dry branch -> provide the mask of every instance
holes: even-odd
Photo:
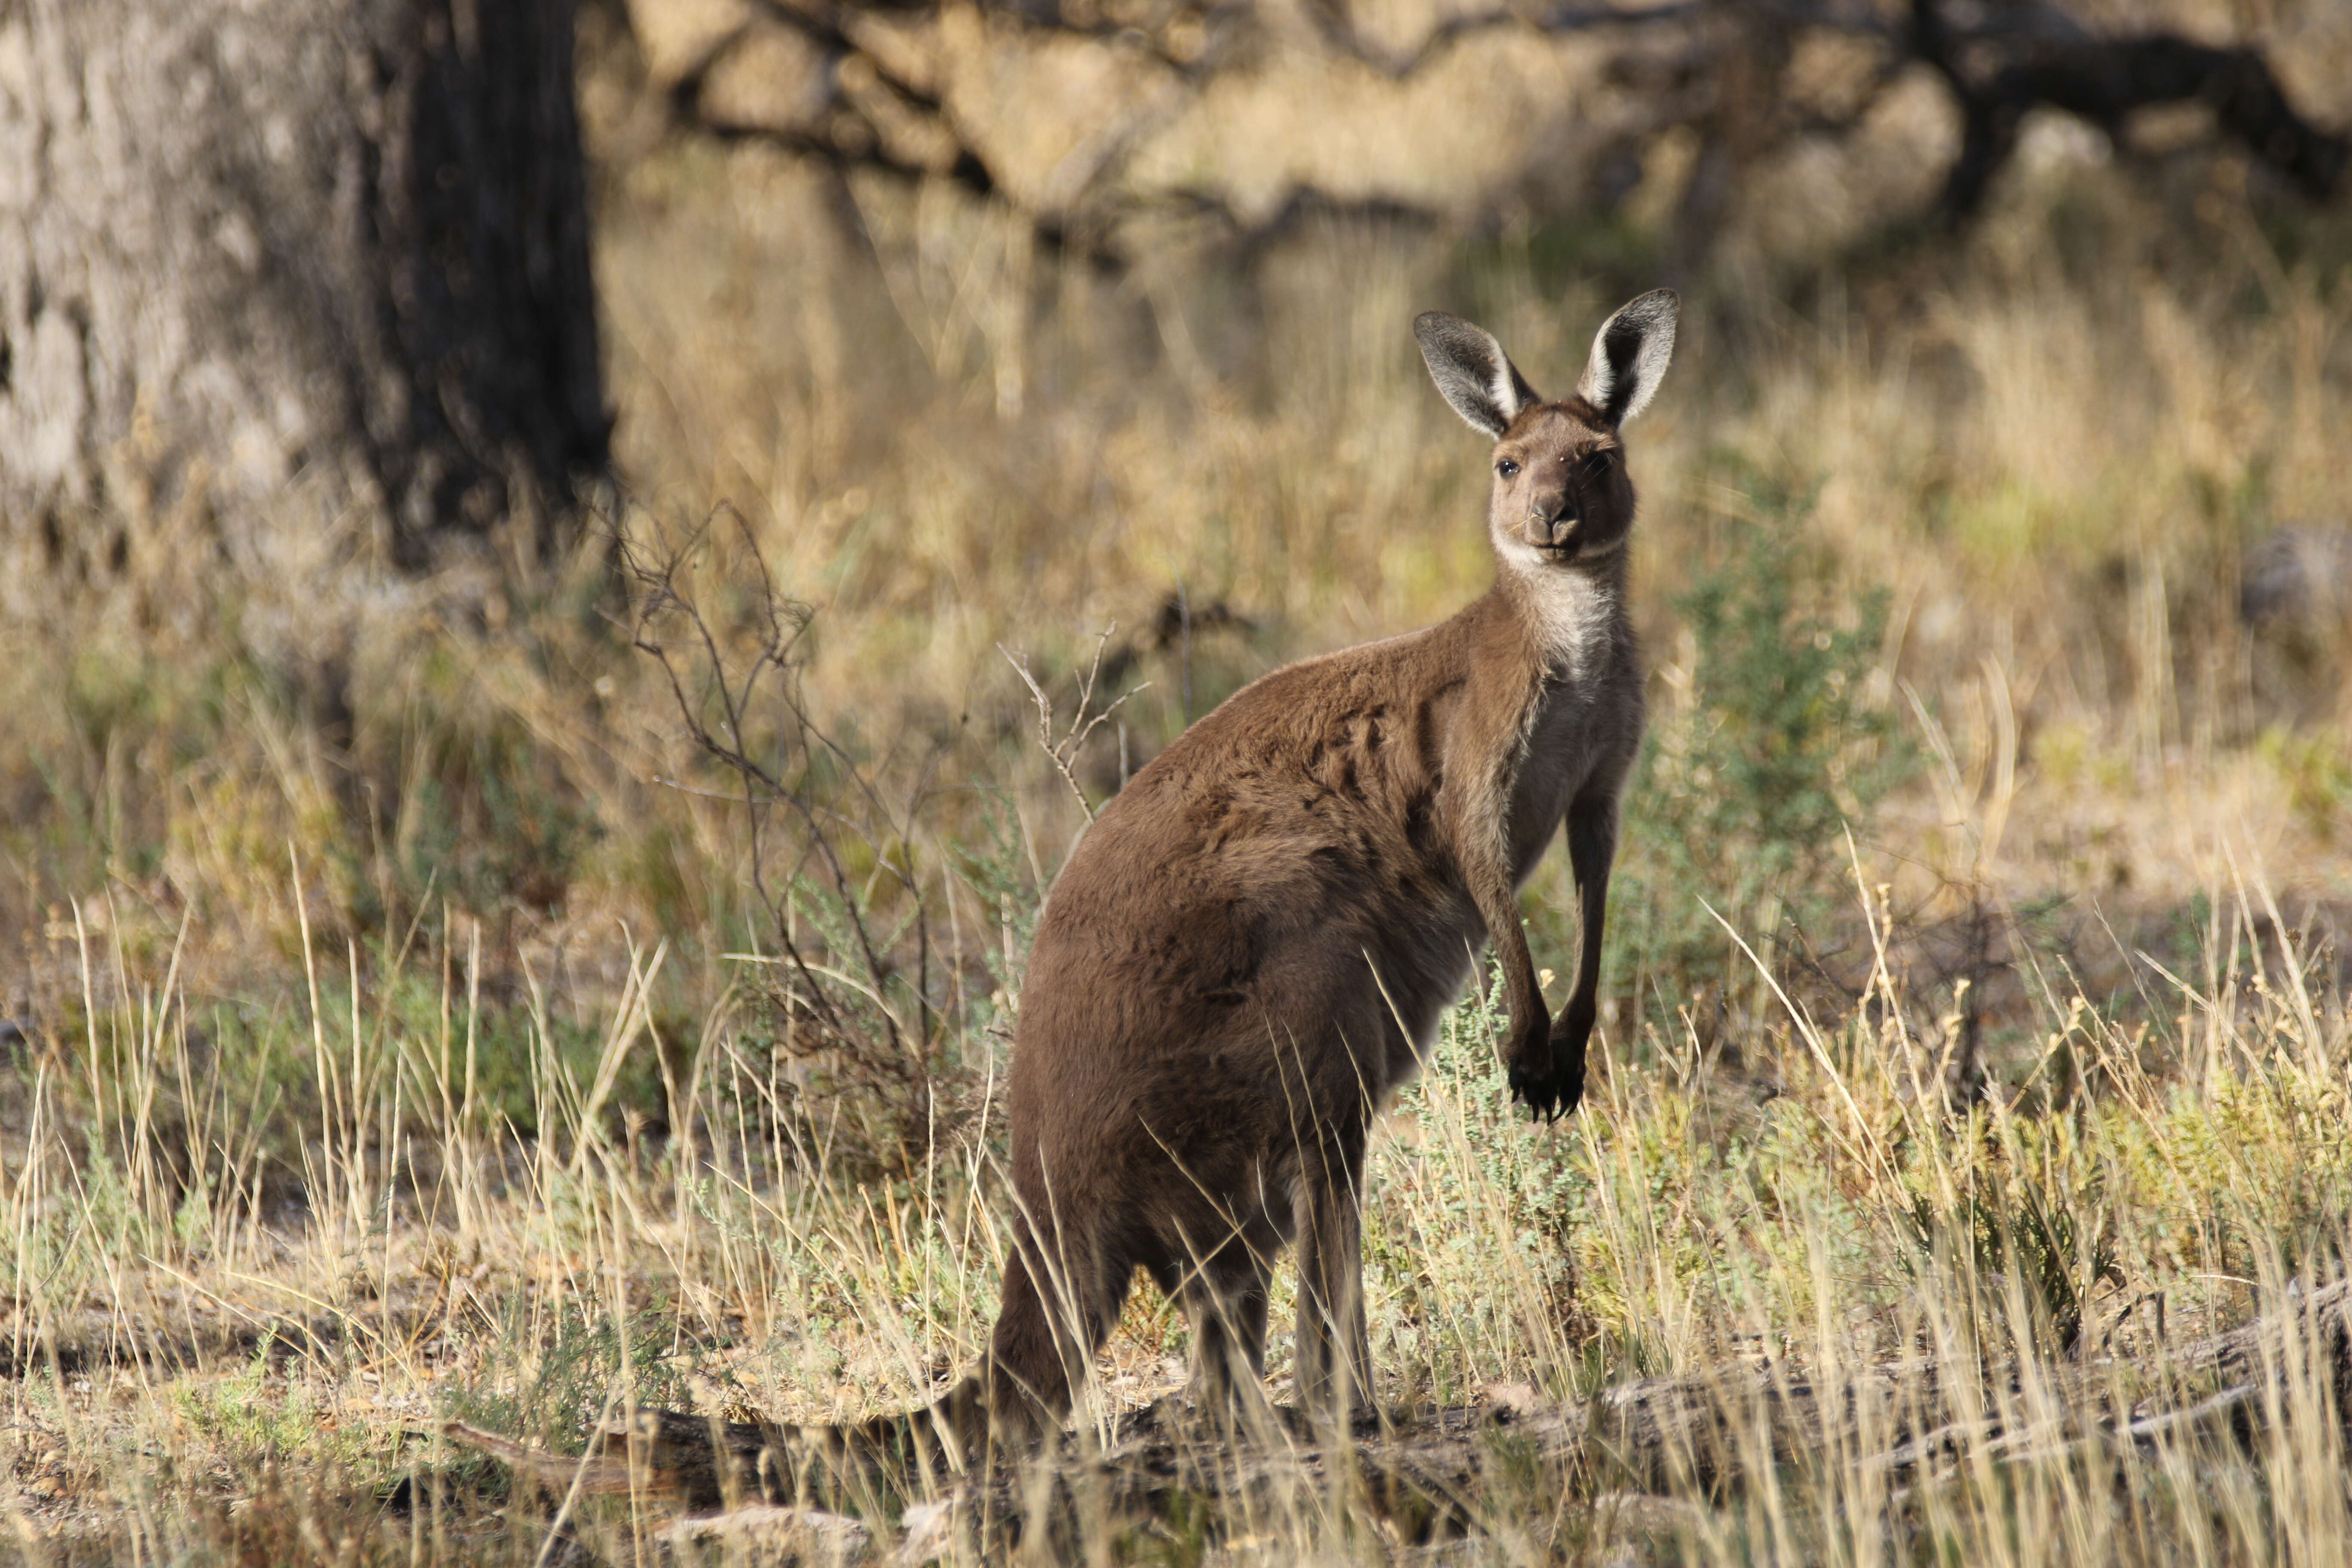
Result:
[[[1436,25],[1410,52],[1385,51],[1362,36],[1345,0],[1316,0],[1306,8],[1322,38],[1334,53],[1366,65],[1396,80],[1411,77],[1462,39],[1489,31],[1512,27],[1553,36],[1608,28],[1685,26],[1708,10],[1708,0],[1670,0],[1661,5],[1631,7],[1610,5],[1558,4],[1545,7],[1503,7],[1455,15]]]
[[[613,550],[631,600],[625,629],[633,646],[659,669],[679,720],[678,738],[735,787],[707,794],[741,806],[747,836],[745,872],[774,952],[743,957],[771,966],[788,1051],[829,1053],[860,1084],[888,1100],[908,1149],[931,1135],[943,1043],[951,1036],[952,994],[944,995],[929,891],[911,857],[930,768],[921,767],[905,801],[887,798],[874,769],[820,724],[801,687],[812,609],[782,592],[747,521],[725,506],[703,527],[671,540],[654,530],[616,535]],[[698,591],[693,557],[731,543],[745,568],[735,616],[706,605]],[[905,911],[893,917],[877,910],[877,888],[891,889]]]

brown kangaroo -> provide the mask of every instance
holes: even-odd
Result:
[[[1100,814],[1050,889],[1022,992],[1010,1080],[1015,1233],[985,1363],[930,1414],[961,1443],[1034,1437],[1066,1413],[1140,1268],[1189,1311],[1195,1397],[1228,1408],[1262,1373],[1272,1260],[1296,1237],[1301,1256],[1297,1367],[1301,1405],[1322,1419],[1345,1419],[1372,1390],[1360,1290],[1359,1188],[1371,1116],[1411,1074],[1486,941],[1499,952],[1511,1023],[1502,1053],[1512,1093],[1545,1118],[1573,1110],[1581,1094],[1621,795],[1643,728],[1642,675],[1625,609],[1626,542],[1636,508],[1619,432],[1651,399],[1671,358],[1678,300],[1664,289],[1636,298],[1602,324],[1573,395],[1545,402],[1483,329],[1436,311],[1415,321],[1428,371],[1454,411],[1495,441],[1488,528],[1499,567],[1492,590],[1444,624],[1287,666],[1245,687],[1160,753]],[[1548,1015],[1514,900],[1563,818],[1580,903],[1581,947],[1575,987],[1558,1022]]]

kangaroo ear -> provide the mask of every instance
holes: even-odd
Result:
[[[1520,409],[1541,400],[1510,362],[1496,338],[1469,321],[1435,310],[1421,315],[1415,321],[1415,333],[1433,380],[1448,403],[1467,423],[1491,438],[1499,438]]]
[[[1612,426],[1621,425],[1642,412],[1654,394],[1672,357],[1678,311],[1678,297],[1673,290],[1662,289],[1642,295],[1620,309],[1600,328],[1577,392]]]

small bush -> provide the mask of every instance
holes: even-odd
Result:
[[[1848,625],[1807,605],[1799,538],[1811,497],[1752,479],[1745,488],[1749,509],[1723,557],[1704,568],[1671,605],[1688,629],[1695,658],[1676,703],[1655,718],[1626,802],[1624,848],[1612,929],[1612,988],[1685,997],[1722,987],[1746,963],[1706,907],[1711,906],[1763,952],[1783,929],[1816,927],[1853,894],[1845,875],[1846,829],[1864,824],[1880,800],[1915,771],[1916,759],[1885,705],[1864,694],[1886,618],[1884,591],[1864,595]]]
[[[497,1431],[518,1434],[568,1453],[583,1445],[598,1420],[633,1397],[640,1406],[694,1410],[693,1384],[682,1357],[677,1319],[660,1305],[630,1314],[625,1322],[566,1300],[542,1317],[521,1292],[505,1300],[498,1326],[499,1352],[485,1363],[487,1375],[452,1389],[443,1399],[446,1414]]]

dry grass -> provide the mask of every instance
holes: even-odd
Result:
[[[823,1133],[750,1014],[723,1003],[680,1062],[642,1004],[661,955],[639,952],[605,1035],[579,1050],[536,1005],[521,1020],[520,1097],[500,1107],[481,1073],[488,1019],[456,980],[474,936],[463,927],[423,932],[405,958],[357,989],[315,953],[301,1008],[238,1036],[192,1029],[172,974],[144,975],[101,939],[82,943],[93,1006],[82,1035],[27,1054],[6,1110],[22,1134],[5,1172],[12,1514],[35,1536],[91,1551],[244,1558],[290,1542],[304,1558],[537,1556],[550,1505],[523,1493],[499,1511],[480,1465],[425,1436],[448,1415],[561,1447],[629,1402],[820,1420],[917,1401],[985,1334],[997,1262],[992,1123],[983,1117],[892,1182],[825,1181]],[[2126,1029],[2070,996],[2013,1084],[1971,1106],[1939,1090],[1956,1025],[1921,1036],[1892,968],[1874,974],[1873,1007],[1836,1020],[1784,1019],[1746,1046],[1773,1065],[1769,1086],[1702,1058],[1696,1040],[1653,1040],[1646,1063],[1614,1049],[1575,1121],[1539,1131],[1510,1113],[1492,1061],[1497,1019],[1476,1003],[1460,1012],[1377,1145],[1367,1237],[1369,1308],[1386,1399],[1475,1404],[1497,1383],[1571,1397],[1633,1377],[1721,1372],[1728,1420],[1763,1423],[1737,1373],[1761,1355],[1813,1384],[1886,1363],[1929,1392],[1975,1387],[1980,1358],[2023,1367],[1922,1463],[1889,1459],[1914,1433],[1889,1417],[1727,1491],[1654,1477],[1631,1500],[1601,1453],[1544,1488],[1503,1470],[1451,1559],[1514,1562],[1658,1554],[1668,1560],[2042,1561],[2055,1542],[2100,1563],[2331,1561],[2352,1526],[2326,1344],[2261,1396],[2273,1415],[2242,1447],[2225,1423],[2120,1446],[2075,1426],[2055,1387],[2087,1374],[2136,1413],[2170,1408],[2201,1369],[2167,1366],[2165,1347],[2289,1300],[2291,1287],[2339,1266],[2352,1168],[2342,1137],[2352,1019],[2305,956],[2239,940],[2268,926],[2259,886],[2229,910],[2222,951],[2241,954],[2169,994],[2174,1017]],[[1311,1488],[1202,1538],[1181,1517],[1129,1525],[1097,1545],[1116,1555],[1212,1550],[1220,1561],[1391,1560],[1405,1547],[1339,1497]],[[1104,1365],[1105,1413],[1174,1391],[1181,1330],[1160,1301],[1132,1307]],[[605,1553],[665,1521],[576,1506],[571,1527]],[[1276,1333],[1272,1378],[1283,1393],[1287,1336]]]
[[[1405,323],[1432,304],[1475,313],[1555,386],[1654,238],[1544,228],[1481,238],[1336,222],[1284,237],[1246,268],[1171,247],[1148,276],[1100,278],[947,189],[839,188],[761,149],[670,145],[606,175],[600,259],[633,538],[680,537],[730,505],[686,568],[735,658],[750,627],[747,540],[814,614],[798,677],[812,714],[892,805],[853,835],[853,878],[892,920],[889,867],[909,868],[940,922],[940,1081],[895,1146],[856,1080],[772,1006],[772,932],[747,887],[740,810],[684,750],[668,691],[604,617],[624,608],[590,561],[415,584],[216,584],[210,602],[149,623],[61,592],[58,623],[2,633],[4,858],[0,1197],[9,1370],[0,1497],[26,1556],[215,1561],[551,1559],[554,1505],[425,1434],[451,1415],[559,1445],[632,1399],[821,1420],[919,1399],[985,1332],[997,1261],[994,1103],[1022,924],[1082,819],[1000,645],[1032,663],[1062,725],[1104,626],[1125,708],[1073,762],[1092,797],[1239,683],[1284,658],[1428,622],[1484,586],[1477,449],[1423,384]],[[2252,1437],[2202,1426],[2119,1447],[2068,1426],[2049,1389],[2088,1374],[2138,1396],[2171,1378],[2162,1348],[2340,1273],[2352,1178],[2343,1131],[2352,1045],[2332,926],[2351,901],[2352,717],[2337,633],[2240,622],[2239,563],[2273,528],[2342,524],[2352,483],[2352,228],[2246,196],[2225,158],[2126,175],[2054,140],[1965,246],[1785,265],[1743,250],[1695,299],[1678,363],[1633,447],[1645,508],[1636,565],[1662,734],[1687,718],[1697,651],[1667,602],[1762,526],[1793,528],[1792,592],[1826,628],[1885,587],[1889,618],[1857,679],[1926,760],[1832,864],[1834,914],[1805,942],[1753,910],[1738,915],[1795,1009],[1727,942],[1714,993],[1653,972],[1611,1012],[1606,1058],[1578,1119],[1541,1132],[1510,1116],[1491,1070],[1491,1017],[1466,1005],[1377,1147],[1367,1245],[1376,1361],[1394,1402],[1473,1403],[1499,1383],[1567,1398],[1636,1375],[1902,1363],[1922,1385],[1978,1386],[1983,1363],[2023,1366],[1930,1463],[1883,1464],[1901,1435],[1859,1423],[1825,1451],[1725,1488],[1581,1467],[1496,1484],[1465,1542],[1411,1547],[1340,1490],[1305,1489],[1219,1533],[1187,1515],[1084,1543],[1099,1559],[2111,1563],[2332,1563],[2350,1536],[2340,1408],[2315,1373],[2283,1377]],[[1140,1300],[1106,1357],[1107,1405],[1129,1408],[1172,1388],[1181,1322]],[[598,1504],[567,1527],[606,1555],[649,1552],[656,1520]],[[1556,868],[1529,900],[1558,963]],[[1996,935],[1964,963],[1945,939],[1969,920]],[[1155,635],[1171,597],[1194,614],[1191,637]],[[2067,1244],[2024,1258],[2025,1215]]]

